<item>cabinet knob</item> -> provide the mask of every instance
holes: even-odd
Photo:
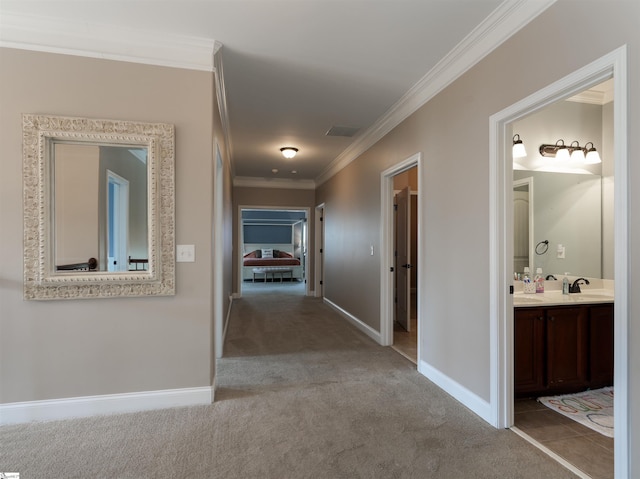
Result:
[[[552,316],[550,316],[549,319],[551,321],[555,321],[555,318]]]

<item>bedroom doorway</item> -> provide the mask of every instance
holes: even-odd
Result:
[[[241,206],[239,212],[239,257],[238,290],[243,294],[250,294],[262,291],[276,291],[288,294],[308,295],[308,244],[309,230],[308,226],[309,208],[298,208]]]

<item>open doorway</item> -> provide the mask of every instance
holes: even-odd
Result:
[[[281,292],[304,295],[308,294],[308,226],[309,208],[301,208],[245,207],[240,207],[239,236],[240,245],[238,249],[240,253],[239,272],[240,291],[244,294],[263,291],[267,292],[276,289]]]
[[[417,332],[418,328],[417,307],[417,260],[418,256],[417,245],[417,219],[418,205],[417,201],[418,187],[417,167],[415,166],[398,174],[393,177],[394,191],[394,307],[393,348],[415,364],[417,364]]]
[[[392,346],[402,354],[417,365],[420,357],[420,306],[417,292],[422,260],[419,250],[421,231],[420,215],[418,213],[420,203],[422,158],[421,154],[417,153],[381,173],[381,223],[382,227],[381,252],[381,345]]]
[[[514,274],[522,275],[525,268],[544,280],[544,293],[531,298],[521,293],[517,280],[514,304],[514,426],[534,440],[591,477],[613,478],[613,417],[606,414],[606,406],[612,402],[613,372],[613,302],[614,267],[613,262],[613,148],[613,81],[607,80],[564,100],[557,101],[511,124],[513,132],[528,140],[527,157],[514,158],[513,223]],[[589,163],[585,160],[562,160],[557,156],[542,156],[550,153],[539,145],[553,143],[562,137],[574,140],[574,145],[591,141],[599,153],[600,163]],[[580,278],[587,278],[581,294],[561,295],[564,276],[573,282]],[[610,296],[602,295],[603,303],[581,303],[581,296],[601,290],[611,292]],[[567,416],[549,407],[559,403],[580,406]],[[557,302],[572,300],[571,306]]]
[[[532,115],[613,78],[613,130],[611,134],[611,178],[615,174],[615,189],[613,193],[613,225],[610,242],[615,245],[615,251],[611,251],[615,286],[614,300],[613,327],[609,334],[614,350],[615,366],[613,380],[615,390],[614,405],[614,457],[616,477],[626,477],[628,469],[627,375],[628,353],[625,341],[628,321],[627,299],[628,293],[627,187],[626,112],[626,49],[623,47],[615,51],[514,105],[491,117],[492,152],[491,201],[492,206],[491,253],[492,379],[492,403],[497,427],[514,427],[516,382],[522,384],[521,378],[514,377],[514,370],[524,371],[518,364],[517,331],[514,327],[514,289],[520,284],[514,279],[513,210],[513,180],[516,175],[511,151],[513,134],[521,134],[514,128]],[[581,469],[585,464],[576,464],[515,427],[514,430],[582,477],[587,477]],[[580,325],[585,325],[591,316],[581,316],[584,312],[581,304],[562,324],[576,325],[575,332]],[[531,316],[530,325],[547,325],[533,328],[539,332],[557,328],[547,322],[552,318],[545,314]],[[583,362],[570,382],[575,383],[594,376],[589,371],[593,364]],[[555,371],[547,368],[541,377],[543,386],[558,389],[564,385],[555,382]],[[565,249],[557,245],[549,248],[555,259],[564,259]],[[526,149],[543,157],[543,145],[534,144]],[[591,330],[585,335],[588,346],[591,338],[604,336]],[[574,339],[566,343],[572,347],[560,349],[563,353],[572,348],[580,334],[573,334]],[[581,364],[573,354],[567,354],[573,365]],[[548,237],[549,243],[544,243],[540,250],[543,255],[552,239]],[[547,351],[553,350],[553,342],[546,341]],[[604,477],[614,477],[612,470],[606,475],[592,474]],[[536,225],[536,235],[543,232]],[[539,189],[534,177],[535,192]],[[566,221],[574,219],[565,215]],[[580,138],[581,142],[592,141]],[[545,274],[556,272],[547,270]]]

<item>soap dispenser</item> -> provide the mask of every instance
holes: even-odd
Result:
[[[567,276],[570,273],[566,272],[565,271],[565,275],[562,281],[562,292],[564,295],[568,295],[569,293],[569,280]]]
[[[536,275],[534,279],[536,293],[544,293],[544,278],[542,270],[539,266],[536,270]]]

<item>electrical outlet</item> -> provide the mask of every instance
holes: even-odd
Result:
[[[195,262],[195,245],[177,245],[176,250],[176,262]]]
[[[562,244],[558,244],[557,247],[557,258],[560,259],[564,259],[565,257],[565,248]]]

